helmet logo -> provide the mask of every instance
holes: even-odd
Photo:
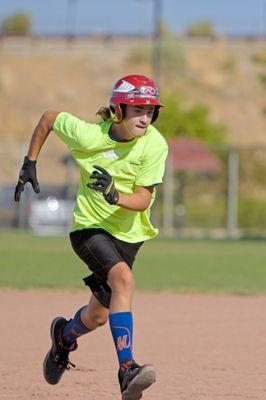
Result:
[[[145,95],[149,95],[152,96],[156,94],[156,89],[154,87],[150,86],[142,86],[140,89],[140,93]]]
[[[130,83],[123,80],[122,81],[122,82],[118,87],[113,89],[114,92],[126,93],[131,91],[135,89],[135,86],[131,84]]]

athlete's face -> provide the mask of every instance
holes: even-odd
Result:
[[[125,138],[130,139],[143,136],[145,133],[152,120],[153,115],[154,111],[154,106],[150,105],[126,105],[126,111],[125,116],[121,124],[123,128],[125,134]]]

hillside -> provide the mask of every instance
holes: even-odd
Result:
[[[0,133],[0,142],[13,144],[27,141],[41,113],[47,109],[66,110],[88,120],[95,119],[95,113],[100,106],[107,104],[112,85],[121,75],[133,72],[151,73],[150,67],[144,64],[130,65],[128,60],[132,51],[140,46],[150,44],[146,39],[99,39],[80,39],[70,42],[57,39],[8,39],[0,41],[0,116],[1,120]],[[265,79],[258,77],[266,75],[266,67],[253,61],[252,57],[261,49],[266,48],[266,41],[251,41],[247,42],[239,40],[230,41],[223,39],[211,42],[183,40],[181,44],[186,58],[186,71],[171,78],[170,82],[163,80],[165,90],[176,87],[186,95],[188,104],[200,102],[210,107],[212,119],[226,124],[228,134],[227,139],[230,144],[243,145],[266,143],[266,112]],[[61,146],[58,140],[52,140],[55,146]]]

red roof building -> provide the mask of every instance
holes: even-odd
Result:
[[[221,171],[222,167],[220,160],[204,145],[201,141],[192,139],[168,139],[169,151],[169,161],[173,166],[174,171],[183,171],[206,172],[217,173]]]

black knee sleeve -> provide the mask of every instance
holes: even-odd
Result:
[[[85,285],[89,287],[94,295],[97,299],[104,307],[109,308],[110,304],[112,291],[108,284],[105,282],[99,282],[96,278],[94,274],[92,274],[82,279],[84,280]]]

